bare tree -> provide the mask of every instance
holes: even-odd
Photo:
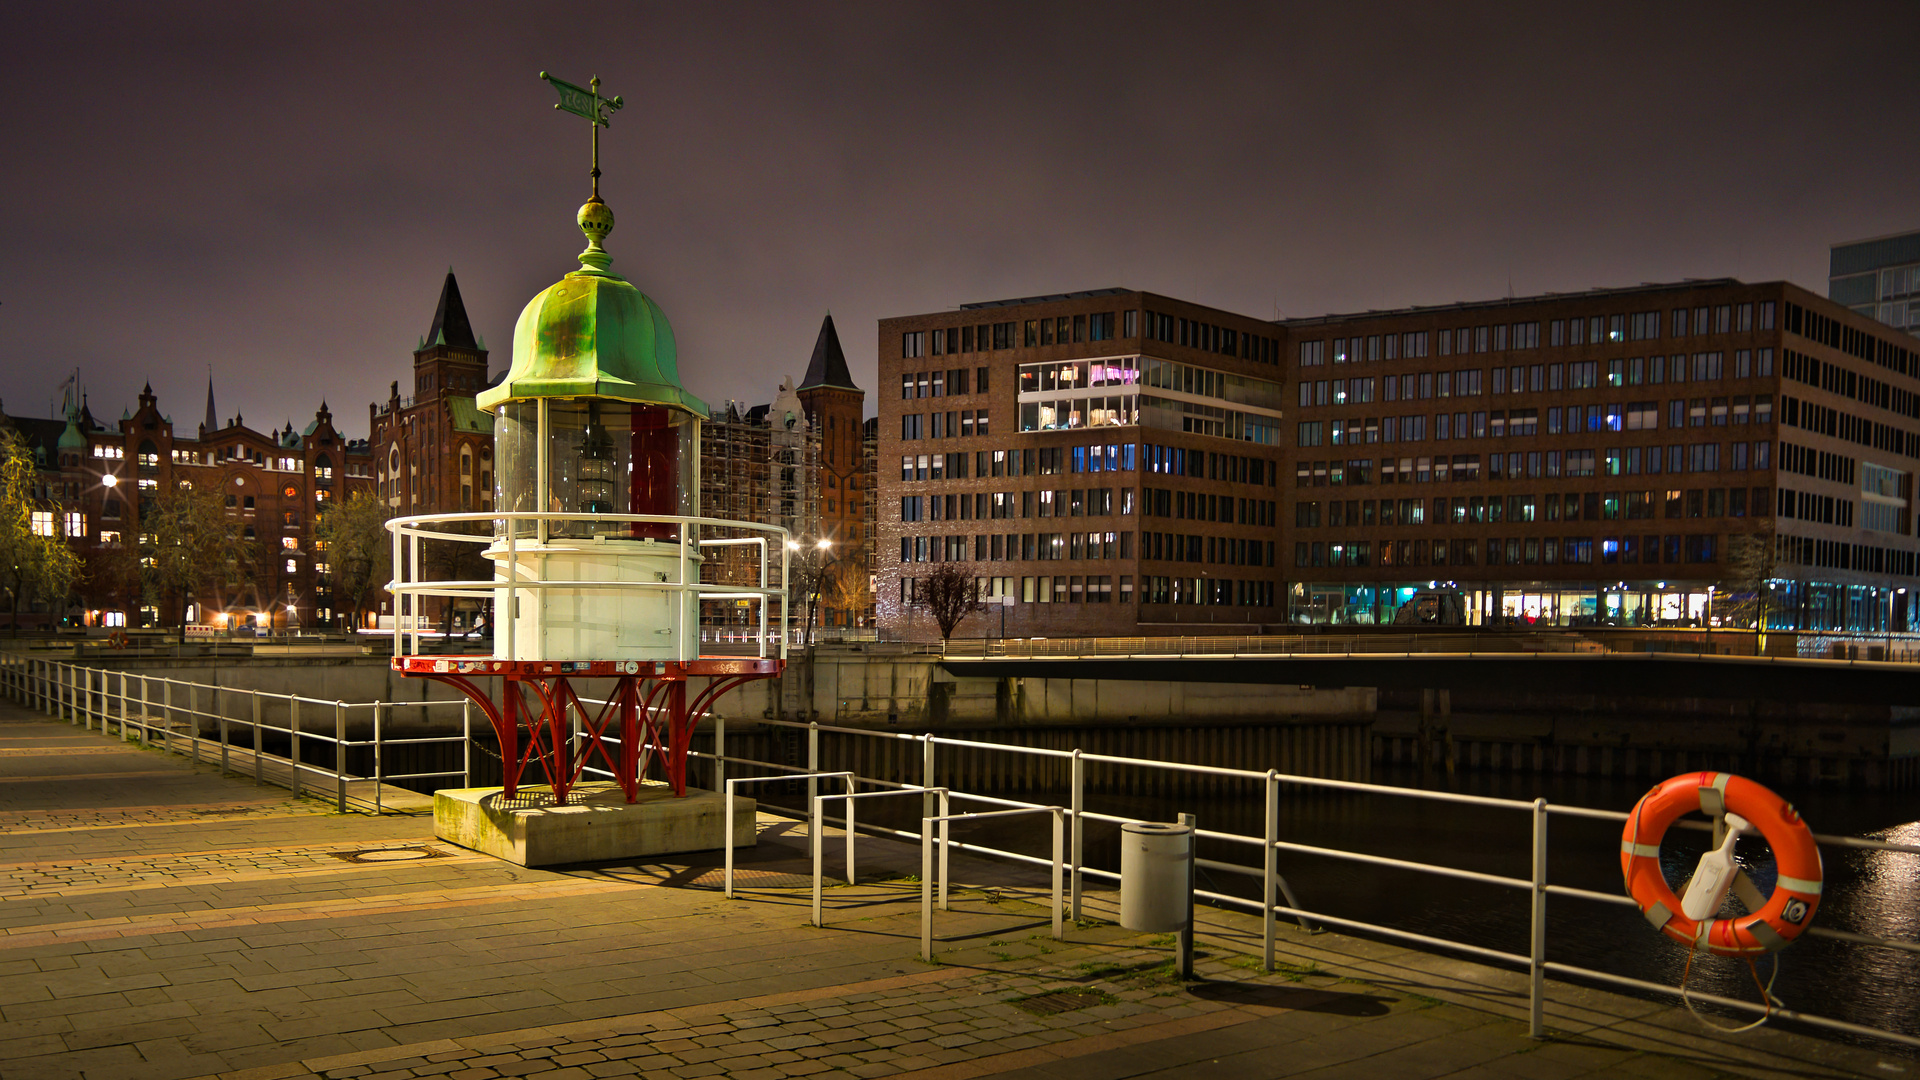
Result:
[[[1726,545],[1726,573],[1716,593],[1716,611],[1720,614],[1723,625],[1751,626],[1763,636],[1769,596],[1768,582],[1774,574],[1776,556],[1775,543],[1772,535],[1757,533],[1729,535]]]
[[[985,609],[980,599],[973,565],[969,563],[944,562],[937,565],[929,575],[918,582],[915,603],[930,613],[940,630],[943,641],[950,640],[953,632],[967,615]]]

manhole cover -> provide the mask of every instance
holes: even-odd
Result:
[[[337,851],[329,854],[344,861],[359,863],[377,863],[411,861],[443,857],[442,853],[423,847],[373,849],[354,851]]]
[[[1082,1009],[1101,1004],[1106,1000],[1106,996],[1098,991],[1068,989],[1032,996],[1013,1002],[1017,1007],[1039,1015],[1049,1015]]]

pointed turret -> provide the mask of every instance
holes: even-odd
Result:
[[[448,269],[441,296],[423,347],[443,345],[477,351],[479,346],[464,306],[452,268]]]
[[[847,366],[830,312],[824,319],[805,375],[798,389],[805,390],[820,387],[833,387],[857,390]]]
[[[210,433],[218,430],[217,418],[211,373],[209,370],[209,377],[205,417],[202,427],[203,433]]]

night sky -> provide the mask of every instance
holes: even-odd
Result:
[[[1911,122],[1920,88],[1920,4],[1401,5],[403,4],[5,5],[0,72],[0,399],[9,413],[46,416],[58,381],[77,366],[97,417],[115,419],[148,379],[185,432],[201,418],[210,364],[223,422],[240,410],[253,428],[306,422],[323,396],[350,437],[366,435],[366,405],[403,379],[450,263],[499,370],[521,305],[568,270],[583,242],[571,217],[587,193],[587,122],[559,112],[538,70],[626,97],[603,143],[603,193],[620,221],[608,244],[620,271],[662,304],[677,330],[684,380],[709,402],[769,400],[782,375],[801,376],[823,312],[833,311],[856,379],[873,391],[876,319],[983,300],[1112,286],[1151,290],[1258,317],[1295,316],[1714,276],[1791,280],[1824,294],[1828,244],[1920,227],[1920,145]]]

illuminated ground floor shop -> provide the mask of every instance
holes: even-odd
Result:
[[[1360,625],[1462,625],[1491,627],[1576,626],[1753,628],[1762,617],[1770,630],[1906,631],[1909,627],[1907,589],[1893,586],[1775,579],[1763,591],[1726,589],[1708,581],[1654,580],[1465,582],[1437,580],[1356,583],[1295,581],[1288,589],[1288,619],[1293,624]]]

